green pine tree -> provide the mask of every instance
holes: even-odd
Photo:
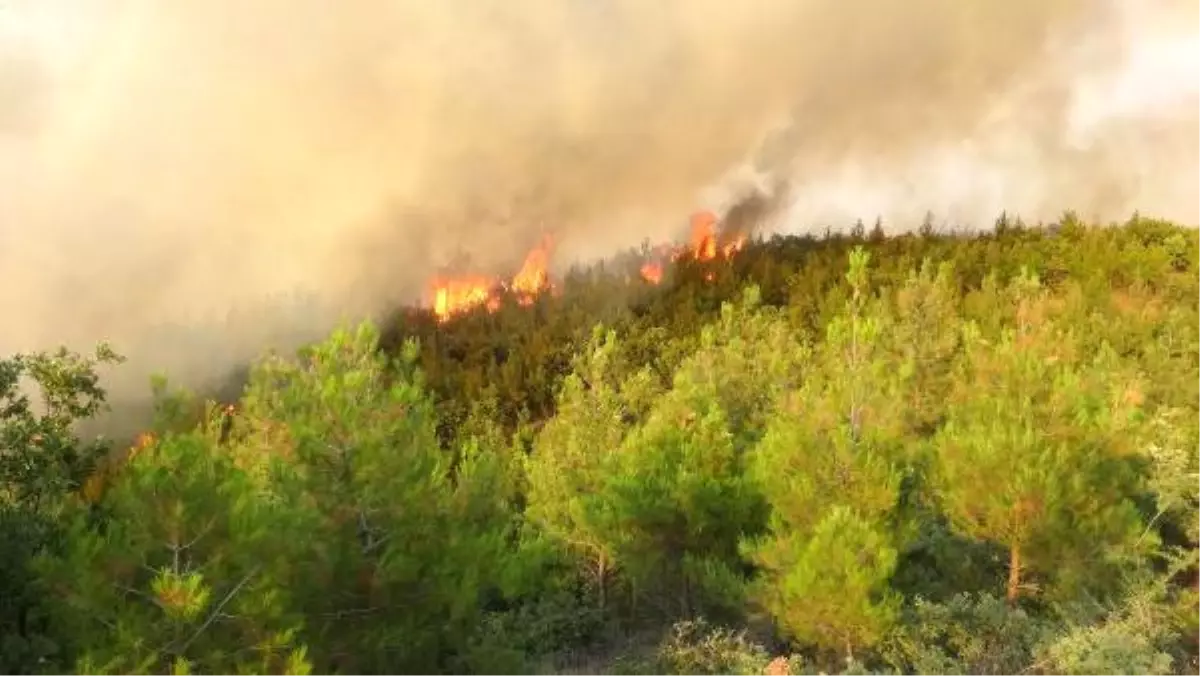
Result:
[[[512,518],[504,512],[508,502],[509,477],[498,456],[480,452],[477,438],[465,439],[456,468],[438,445],[435,412],[415,368],[416,344],[409,344],[399,362],[392,365],[377,349],[378,334],[370,324],[336,331],[328,340],[304,350],[296,359],[269,358],[255,367],[241,408],[232,451],[247,472],[271,477],[266,499],[289,506],[303,528],[292,533],[291,553],[299,563],[290,579],[306,618],[315,663],[321,670],[386,671],[433,670],[467,645],[479,615],[482,595],[499,581]]]
[[[658,389],[648,369],[629,375],[620,359],[615,333],[598,328],[567,378],[559,395],[557,413],[538,434],[526,468],[528,486],[526,518],[538,533],[565,547],[582,561],[602,607],[606,605],[610,580],[619,566],[615,545],[619,536],[600,488],[617,470],[622,442],[631,429],[644,418]]]
[[[936,457],[936,489],[944,509],[956,528],[967,536],[998,542],[1008,551],[1009,564],[1005,595],[1011,603],[1034,588],[1037,575],[1056,582],[1096,586],[1106,580],[1105,565],[1134,545],[1144,527],[1132,501],[1141,484],[1133,467],[1140,399],[1137,380],[1128,375],[1110,350],[1085,355],[1076,350],[1072,332],[1052,319],[1050,302],[1034,277],[1023,276],[1008,289],[1015,312],[1014,324],[998,341],[987,340],[972,323],[964,329],[965,355],[957,377],[956,390],[948,405],[946,422],[933,441]]]
[[[787,634],[827,651],[852,656],[855,649],[871,645],[880,639],[896,615],[897,599],[887,585],[897,560],[900,533],[891,519],[898,500],[900,475],[896,464],[901,455],[904,428],[899,396],[902,374],[884,348],[881,335],[889,319],[882,303],[870,303],[867,275],[868,254],[857,248],[851,255],[848,277],[851,293],[844,312],[829,324],[825,343],[821,345],[803,387],[785,396],[754,457],[754,472],[771,507],[770,532],[764,537],[746,544],[748,553],[761,570],[757,595]]]
[[[287,579],[291,564],[285,535],[294,532],[285,508],[258,498],[261,489],[252,477],[237,468],[231,455],[218,448],[212,428],[167,437],[138,448],[111,483],[99,506],[106,518],[100,527],[84,512],[75,519],[61,556],[45,556],[41,563],[43,581],[53,600],[54,618],[72,639],[81,673],[164,673],[181,667],[207,673],[307,673],[306,649],[298,640],[304,619],[292,610]]]

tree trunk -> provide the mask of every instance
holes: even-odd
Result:
[[[685,572],[682,576],[682,590],[681,597],[683,616],[688,619],[692,619],[691,587],[689,577]]]
[[[607,576],[608,568],[606,555],[602,553],[599,557],[597,565],[597,583],[598,589],[600,610],[605,612],[607,603]]]
[[[1016,602],[1020,592],[1021,574],[1021,558],[1020,545],[1014,543],[1010,548],[1010,555],[1009,572],[1006,593],[1006,599],[1010,605]]]

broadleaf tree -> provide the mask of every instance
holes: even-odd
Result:
[[[0,360],[0,544],[0,649],[0,671],[16,673],[65,667],[64,637],[49,624],[33,563],[39,555],[60,549],[76,496],[99,466],[104,465],[112,449],[105,439],[83,437],[77,426],[107,409],[105,390],[101,383],[101,369],[124,360],[104,343],[89,355],[64,349],[18,354]]]

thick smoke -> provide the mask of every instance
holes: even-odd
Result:
[[[955,104],[944,112],[945,98],[933,94],[924,113],[917,106],[900,112],[914,117],[889,132],[896,137],[890,147],[885,138],[860,144],[864,136],[851,131],[854,140],[841,139],[816,161],[805,152],[789,156],[788,165],[798,187],[779,223],[788,229],[802,229],[814,222],[881,215],[893,226],[909,227],[930,210],[956,226],[983,226],[1005,209],[1035,221],[1052,219],[1069,207],[1092,219],[1122,219],[1135,210],[1195,225],[1200,217],[1198,185],[1200,181],[1200,44],[1196,3],[1132,2],[1090,3],[1070,28],[1055,26],[1033,64],[1004,78],[1002,84],[977,91],[980,107],[959,118]],[[856,129],[877,130],[886,137],[891,120],[884,115],[864,122],[847,111]],[[920,123],[921,114],[955,116],[949,124]]]
[[[619,246],[682,235],[688,213],[700,205],[724,210],[764,186],[776,190],[770,227],[795,231],[882,216],[888,228],[917,225],[927,210],[967,226],[985,226],[1003,209],[1042,219],[1073,207],[1092,217],[1119,218],[1135,210],[1197,222],[1197,19],[1195,2],[1067,0],[750,0],[473,0],[469,2],[280,0],[0,0],[0,309],[6,321],[0,351],[109,339],[139,362],[125,371],[139,389],[147,368],[163,368],[187,380],[217,373],[272,343],[308,338],[342,312],[366,312],[419,296],[430,273],[465,254],[478,269],[511,269],[542,232],[554,232],[563,262],[606,255]]]

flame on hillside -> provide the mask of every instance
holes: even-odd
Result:
[[[741,234],[736,235],[721,243],[718,228],[718,219],[712,212],[704,211],[692,216],[692,253],[697,260],[704,261],[712,260],[719,257],[730,257],[737,252],[744,246],[746,239],[745,235]],[[677,252],[673,257],[677,258],[681,255]]]
[[[476,307],[483,306],[489,311],[495,311],[500,308],[502,294],[507,290],[515,293],[519,304],[530,305],[537,295],[551,287],[547,268],[553,243],[548,236],[543,242],[528,253],[520,269],[510,282],[506,283],[497,278],[480,275],[469,275],[446,278],[438,277],[431,282],[434,314],[442,321]]]
[[[452,315],[482,304],[492,305],[495,300],[494,293],[497,283],[495,279],[479,276],[445,279],[435,279],[433,283],[433,310],[440,319],[445,319]]]
[[[656,261],[651,261],[641,265],[640,273],[643,279],[652,284],[656,285],[660,283],[663,277],[663,263]]]
[[[663,280],[665,262],[677,260],[686,253],[690,253],[698,261],[710,261],[721,257],[730,258],[744,246],[746,239],[745,235],[740,234],[722,239],[717,216],[710,211],[700,211],[691,217],[691,237],[689,245],[685,247],[657,247],[655,259],[641,265],[640,273],[642,278],[649,283],[657,285]],[[711,271],[705,278],[711,281],[713,277]]]
[[[547,237],[528,253],[519,271],[507,283],[498,278],[478,275],[435,278],[431,284],[434,313],[440,322],[477,307],[485,307],[489,312],[500,308],[502,294],[512,293],[520,305],[528,306],[543,292],[554,288],[550,280],[548,268],[554,240]],[[721,236],[719,218],[710,211],[700,211],[691,216],[691,241],[684,246],[664,245],[656,246],[649,260],[640,267],[640,275],[646,282],[656,285],[662,283],[666,263],[676,260],[689,253],[699,262],[731,257],[745,245],[746,235]],[[713,277],[711,271],[705,278],[711,281]]]
[[[529,252],[520,270],[513,278],[511,284],[511,289],[518,294],[518,301],[523,305],[529,305],[541,291],[551,288],[547,269],[550,255],[553,245],[553,240],[549,237],[545,237],[540,245]]]

